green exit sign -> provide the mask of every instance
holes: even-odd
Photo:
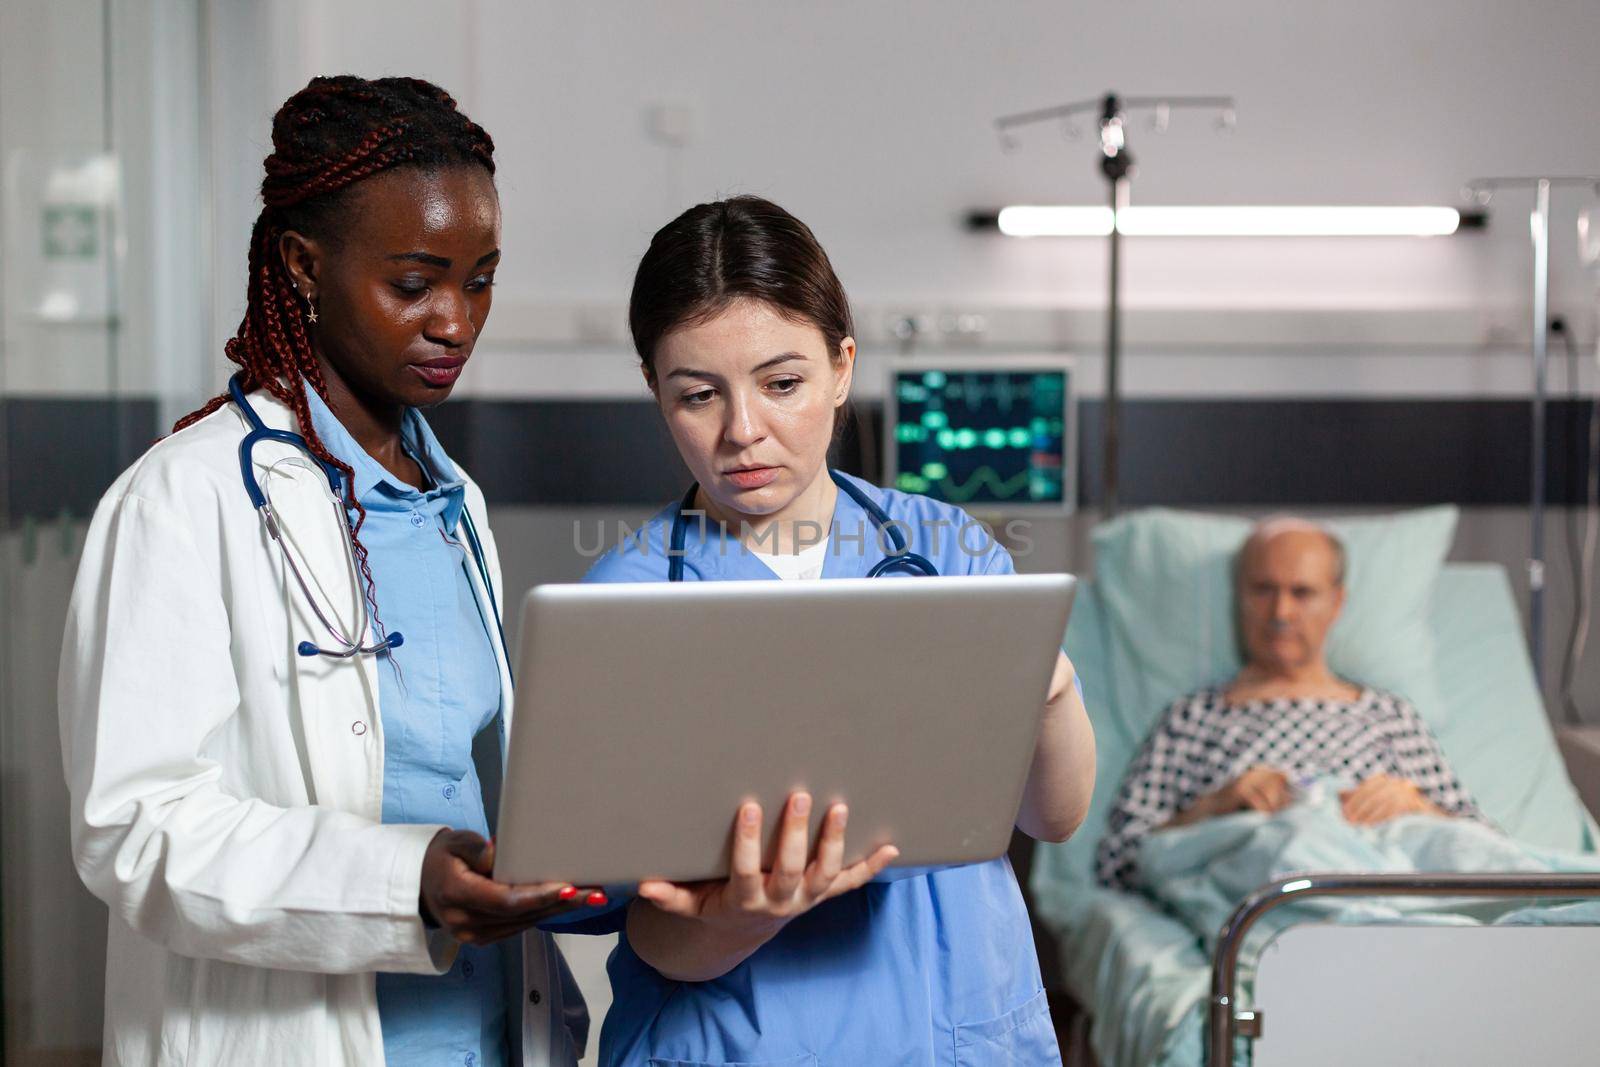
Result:
[[[43,207],[43,253],[47,258],[64,259],[94,258],[98,253],[98,212],[92,204],[56,204]]]

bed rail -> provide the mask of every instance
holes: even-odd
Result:
[[[1207,1037],[1207,1067],[1233,1067],[1236,1036],[1260,1037],[1262,1020],[1253,1012],[1235,1011],[1238,960],[1246,935],[1260,918],[1278,906],[1310,896],[1342,896],[1367,897],[1422,896],[1558,900],[1600,897],[1600,874],[1457,874],[1453,873],[1373,874],[1309,873],[1282,879],[1259,888],[1238,906],[1221,929],[1213,954]]]

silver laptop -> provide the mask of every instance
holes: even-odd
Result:
[[[884,842],[899,847],[899,867],[976,862],[997,857],[1009,841],[1076,584],[1068,575],[568,585],[537,586],[524,600],[512,736],[499,807],[496,878],[507,883],[561,880],[581,885],[633,883],[651,876],[685,882],[727,875],[732,821],[743,800],[761,802],[770,860],[781,805],[792,790],[811,790],[813,843],[824,811],[836,800],[850,804],[845,861],[853,863]]]

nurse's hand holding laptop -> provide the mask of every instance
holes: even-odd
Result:
[[[637,896],[652,903],[663,916],[652,924],[629,923],[630,935],[640,951],[671,948],[677,966],[669,976],[681,981],[696,981],[726,973],[766,942],[789,921],[821,903],[869,883],[900,854],[893,845],[878,846],[867,859],[848,865],[843,864],[848,811],[844,804],[833,804],[825,814],[815,853],[807,863],[812,797],[804,791],[792,794],[784,807],[772,869],[763,871],[763,811],[754,800],[740,806],[732,832],[730,875],[727,879],[680,884],[662,880],[647,880],[638,885]],[[682,935],[684,922],[704,924],[697,937],[689,942]]]

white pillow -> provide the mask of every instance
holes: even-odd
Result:
[[[1166,706],[1184,693],[1231,678],[1240,668],[1231,562],[1253,525],[1241,518],[1151,508],[1121,517],[1095,530],[1095,584],[1106,610],[1115,708],[1133,737],[1142,737]],[[1333,520],[1325,524],[1344,541],[1348,558],[1345,608],[1328,639],[1329,666],[1346,680],[1393,691],[1409,699],[1430,723],[1439,724],[1445,713],[1434,672],[1434,644],[1427,617],[1438,577],[1453,540],[1459,510],[1447,505],[1387,515]]]

